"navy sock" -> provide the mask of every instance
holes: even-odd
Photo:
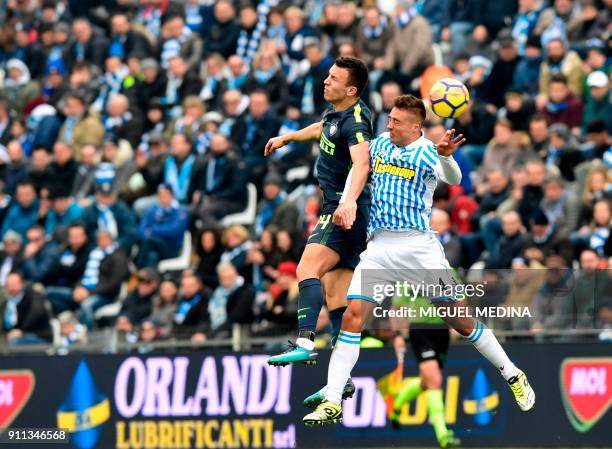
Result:
[[[298,316],[299,329],[314,332],[316,329],[317,320],[324,301],[323,292],[320,280],[315,278],[310,278],[299,282]]]
[[[341,328],[342,320],[343,315],[347,308],[348,307],[345,306],[329,311],[329,315],[332,327],[332,336],[331,341],[332,347],[334,346],[338,337]]]

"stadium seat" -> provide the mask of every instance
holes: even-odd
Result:
[[[190,231],[185,231],[184,236],[181,253],[175,258],[166,259],[162,260],[158,263],[158,271],[162,273],[170,271],[178,271],[183,270],[189,267],[191,261],[192,247],[192,239]]]
[[[286,179],[288,183],[292,183],[295,181],[300,181],[305,180],[308,176],[310,170],[310,166],[304,165],[306,166],[300,166],[289,169],[286,173]]]
[[[97,322],[104,319],[110,319],[116,317],[119,313],[121,309],[123,301],[128,295],[128,282],[123,282],[121,286],[120,292],[116,301],[107,305],[101,307],[94,312],[94,321]]]
[[[221,221],[222,227],[227,227],[233,225],[252,225],[255,221],[257,205],[257,190],[255,185],[251,183],[247,184],[248,197],[247,206],[245,210],[241,212],[225,216]]]

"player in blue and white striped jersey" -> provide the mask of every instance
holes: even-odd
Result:
[[[370,214],[368,247],[361,255],[348,291],[348,307],[343,316],[341,329],[329,364],[327,385],[324,389],[325,400],[311,413],[303,417],[304,424],[311,425],[338,422],[341,418],[341,397],[344,386],[358,358],[361,330],[366,319],[386,296],[381,293],[399,282],[434,290],[438,287],[455,291],[456,282],[441,245],[430,227],[430,216],[434,191],[438,180],[457,185],[461,180],[461,171],[451,155],[465,140],[461,135],[454,137],[454,130],[447,131],[437,146],[423,136],[422,123],[426,117],[423,101],[409,94],[397,98],[389,116],[388,131],[370,142],[370,151],[372,174],[372,204]],[[446,322],[469,340],[501,373],[508,382],[518,404],[523,411],[531,410],[535,401],[535,395],[523,372],[512,363],[490,329],[480,322],[464,314],[447,313]],[[456,296],[445,294],[424,294],[439,308],[452,308],[456,306]]]

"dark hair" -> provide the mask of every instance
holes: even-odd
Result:
[[[418,118],[419,120],[424,121],[426,117],[426,112],[424,104],[422,100],[418,98],[413,95],[407,94],[409,95],[401,95],[396,98],[394,102],[394,107],[414,113]]]
[[[589,122],[587,126],[587,134],[590,133],[598,133],[607,132],[607,128],[605,123],[601,120],[596,120]]]
[[[547,126],[549,125],[548,119],[542,114],[538,113],[537,113],[533,115],[532,115],[529,121],[529,123],[536,122],[546,122]]]
[[[562,74],[558,73],[560,74],[555,74],[551,76],[550,83],[548,84],[556,83],[554,82],[562,83],[565,85],[567,85],[567,81],[566,77]]]
[[[350,56],[344,56],[336,59],[335,64],[337,67],[345,69],[349,71],[348,84],[356,87],[357,91],[356,97],[360,97],[368,81],[368,70],[366,64],[361,59]]]

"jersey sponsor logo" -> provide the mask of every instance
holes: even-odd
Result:
[[[35,378],[34,373],[30,370],[4,370],[0,372],[0,434],[2,429],[8,428],[15,418],[18,416],[29,400],[35,385]]]
[[[374,169],[374,174],[382,174],[386,173],[390,175],[400,177],[405,179],[410,180],[414,177],[416,173],[415,170],[405,167],[403,167],[389,163],[384,163],[383,159],[378,155],[375,160]]]
[[[606,358],[568,358],[563,361],[560,368],[560,385],[565,411],[572,426],[579,432],[587,432],[603,417],[612,405],[612,357]]]
[[[321,136],[319,144],[322,151],[330,155],[331,156],[333,156],[335,151],[335,144],[330,140],[326,137],[324,133],[322,133]]]

